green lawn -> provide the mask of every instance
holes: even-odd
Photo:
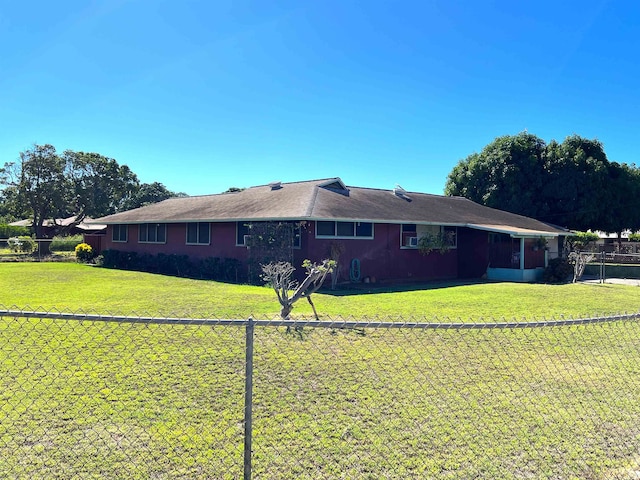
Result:
[[[72,311],[80,310],[97,313],[203,316],[217,318],[276,315],[279,309],[274,293],[269,288],[185,279],[142,273],[105,269],[70,263],[0,263],[0,305]],[[324,317],[382,318],[393,317],[478,321],[490,319],[513,319],[570,316],[576,317],[640,311],[640,288],[620,285],[560,285],[493,283],[446,286],[439,284],[427,284],[421,289],[412,290],[407,287],[395,292],[384,291],[348,290],[315,294],[313,298],[319,312]],[[306,301],[300,301],[294,310],[295,315],[308,317],[313,313]]]
[[[301,333],[287,333],[283,328],[257,327],[255,335],[254,410],[254,479],[430,479],[587,479],[630,478],[638,463],[640,435],[640,325],[636,320],[603,324],[545,328],[462,330],[337,330],[305,328]],[[242,479],[242,419],[244,376],[244,328],[104,323],[3,318],[0,323],[0,478],[197,478]],[[274,293],[265,288],[219,284],[67,264],[0,264],[0,304],[49,310],[163,314],[219,317],[276,314]],[[321,313],[333,316],[385,315],[456,317],[537,317],[563,314],[576,316],[636,310],[639,288],[616,286],[479,284],[388,293],[317,295],[315,302]],[[298,314],[310,315],[308,305],[301,305]]]

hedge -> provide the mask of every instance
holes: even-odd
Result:
[[[101,263],[103,267],[163,274],[182,277],[232,282],[239,282],[245,280],[243,273],[242,264],[238,259],[211,257],[199,260],[192,260],[187,255],[165,254],[152,255],[147,253],[141,254],[110,249],[102,252]]]
[[[27,227],[18,226],[14,226],[6,224],[0,224],[0,239],[6,239],[12,237],[28,236],[31,235],[31,230]]]

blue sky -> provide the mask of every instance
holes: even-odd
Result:
[[[188,1],[134,0],[58,1],[0,0],[0,164],[12,160],[33,144],[51,143],[61,152],[66,149],[101,153],[129,166],[145,182],[162,181],[169,189],[195,195],[221,192],[230,187],[340,176],[346,184],[391,189],[396,183],[411,191],[442,193],[446,177],[456,163],[500,136],[527,130],[547,141],[577,134],[602,141],[610,160],[635,164],[640,117],[640,97],[638,93],[640,1],[415,1],[341,0],[304,1],[230,0]]]

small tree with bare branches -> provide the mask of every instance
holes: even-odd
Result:
[[[311,295],[317,291],[322,285],[327,275],[332,272],[336,265],[335,260],[325,259],[319,264],[306,259],[302,265],[306,270],[306,277],[301,283],[291,277],[296,269],[288,262],[272,262],[262,266],[262,277],[266,284],[273,288],[281,306],[280,317],[287,320],[293,308],[293,304],[301,298],[306,298],[311,306],[313,310],[315,318],[319,319],[316,309],[311,299]]]
[[[572,265],[574,270],[573,275],[572,283],[576,283],[583,275],[587,264],[591,262],[596,258],[595,254],[587,252],[571,252],[568,256],[568,262]]]

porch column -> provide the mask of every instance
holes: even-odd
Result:
[[[525,240],[524,238],[520,238],[520,270],[524,270],[525,266],[525,257],[524,259],[525,251]]]

